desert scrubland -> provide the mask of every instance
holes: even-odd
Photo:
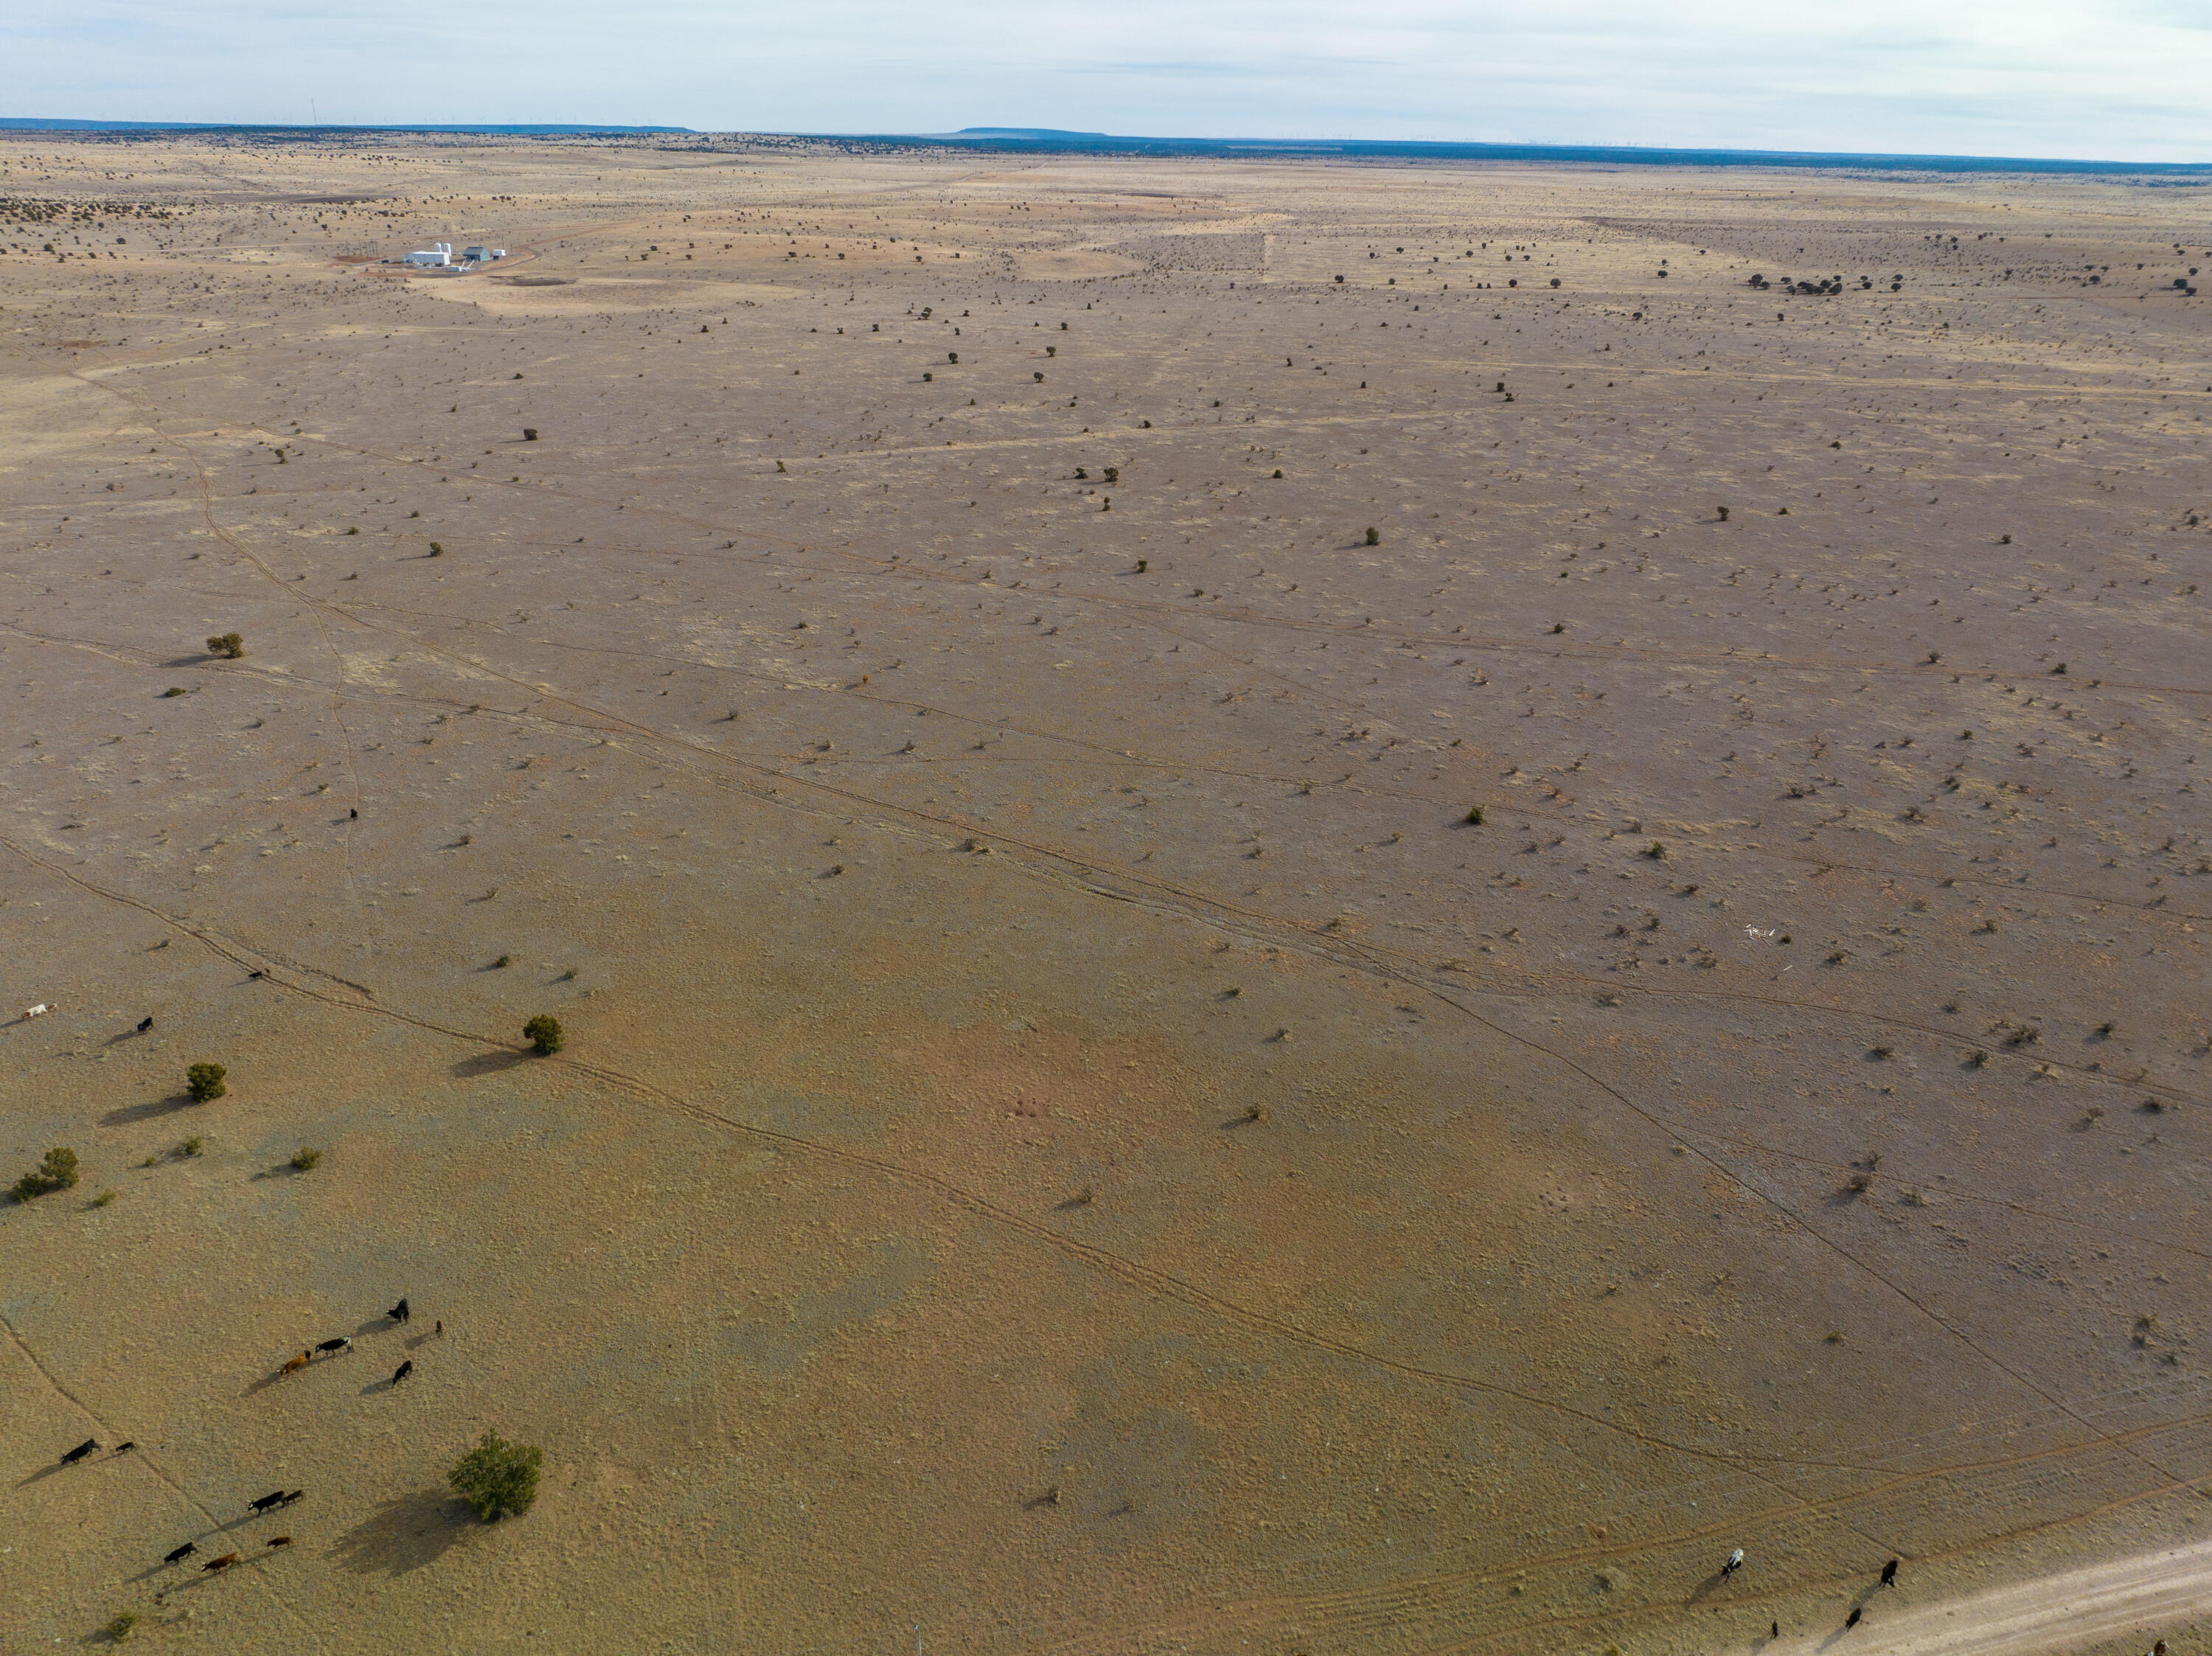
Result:
[[[2147,179],[1038,158],[752,143],[15,136],[0,143],[0,1174],[73,1148],[81,1183],[0,1210],[0,1648],[82,1645],[124,1610],[149,1647],[198,1652],[1672,1653],[1826,1648],[1948,1599],[2209,1540],[2208,698],[2208,230],[2203,188]],[[445,1489],[444,1469],[489,1428],[546,1450],[535,1509],[481,1526]],[[507,247],[487,270],[415,276],[380,263],[438,240]],[[2148,1635],[2058,1616],[2034,1647],[2141,1648]],[[2158,1611],[2177,1641],[2212,1603],[2203,1583]],[[222,1098],[185,1096],[195,1062],[227,1067]],[[281,1375],[301,1348],[347,1334],[356,1349]]]

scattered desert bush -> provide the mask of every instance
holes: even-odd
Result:
[[[531,1041],[539,1056],[550,1055],[562,1050],[564,1040],[563,1031],[558,1020],[548,1014],[538,1014],[526,1022],[523,1032],[525,1038]]]
[[[289,1164],[295,1170],[301,1172],[311,1170],[319,1164],[324,1153],[319,1149],[309,1147],[301,1147],[290,1159]]]
[[[111,1641],[118,1643],[129,1639],[138,1618],[135,1612],[126,1611],[117,1615],[106,1624],[103,1630]]]
[[[448,1472],[449,1483],[483,1522],[526,1513],[534,1500],[543,1461],[542,1451],[536,1447],[510,1442],[487,1430],[478,1446],[453,1465]]]
[[[74,1149],[58,1146],[48,1150],[39,1168],[20,1178],[12,1187],[11,1193],[18,1203],[27,1203],[40,1196],[76,1186],[79,1181],[78,1160]]]
[[[224,658],[235,659],[242,658],[245,652],[242,636],[235,631],[206,639],[206,646],[210,653]]]
[[[1370,526],[1364,531],[1364,544],[1370,546],[1378,545],[1380,540],[1378,530]]]
[[[179,1154],[182,1156],[189,1158],[199,1156],[202,1152],[204,1142],[201,1137],[195,1136],[184,1140],[179,1147]]]
[[[1464,819],[1467,823],[1478,826],[1482,825],[1485,820],[1483,806],[1477,805],[1470,808]]]
[[[203,1062],[189,1065],[186,1073],[187,1091],[194,1103],[204,1103],[224,1096],[227,1091],[225,1066],[218,1063]]]
[[[110,1204],[117,1199],[118,1193],[111,1188],[103,1190],[92,1199],[91,1206],[102,1208]]]

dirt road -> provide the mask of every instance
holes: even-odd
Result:
[[[1840,1623],[1820,1634],[1754,1645],[1762,1656],[1803,1656],[1847,1649],[1854,1656],[2048,1656],[2049,1653],[2087,1648],[2137,1629],[2145,1648],[2178,1623],[2212,1611],[2212,1543],[2153,1552],[1936,1604],[1891,1610],[1886,1595],[1877,1591],[1866,1602],[1866,1614],[1858,1626],[1845,1632]]]

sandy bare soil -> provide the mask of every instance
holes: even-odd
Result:
[[[0,1211],[0,1649],[84,1643],[125,1610],[143,1641],[185,1651],[1360,1652],[2185,1649],[2206,1619],[2207,1023],[2207,336],[2202,195],[2127,180],[936,157],[785,143],[77,142],[0,140],[0,1174],[74,1148],[81,1184]],[[443,1470],[488,1427],[545,1448],[535,1510],[483,1527],[445,1491]],[[415,277],[378,264],[434,239],[510,248],[490,271]],[[197,1061],[228,1066],[226,1097],[184,1096]],[[282,1374],[303,1346],[350,1333],[355,1350]],[[544,1011],[568,1039],[539,1059],[520,1031]]]
[[[1826,1629],[1821,1636],[1754,1641],[1751,1647],[1777,1656],[1808,1656],[1845,1644],[1857,1656],[2034,1656],[2054,1650],[2078,1649],[2107,1636],[2120,1638],[2130,1650],[2142,1646],[2138,1629],[2168,1627],[2201,1617],[2212,1604],[2212,1544],[2198,1544],[2057,1574],[1952,1600],[1892,1611],[1881,1592],[1862,1592],[1854,1601],[1863,1614],[1855,1628]]]

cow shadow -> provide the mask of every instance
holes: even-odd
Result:
[[[240,1397],[252,1397],[289,1377],[281,1367],[276,1370],[273,1370],[253,1381],[240,1393]],[[304,1371],[294,1370],[291,1374],[295,1374]],[[313,1364],[311,1358],[310,1368]]]
[[[467,1538],[476,1523],[465,1505],[444,1490],[426,1489],[386,1501],[334,1542],[328,1556],[355,1574],[398,1579],[431,1564]]]
[[[459,1061],[450,1066],[449,1073],[457,1079],[469,1079],[499,1073],[524,1062],[523,1054],[509,1052],[491,1052],[479,1054]]]
[[[1730,1579],[1729,1573],[1723,1570],[1717,1569],[1696,1585],[1686,1600],[1686,1604],[1695,1604],[1713,1594]]]
[[[164,1116],[192,1107],[192,1101],[188,1094],[178,1094],[117,1108],[100,1118],[103,1126],[123,1126]]]

